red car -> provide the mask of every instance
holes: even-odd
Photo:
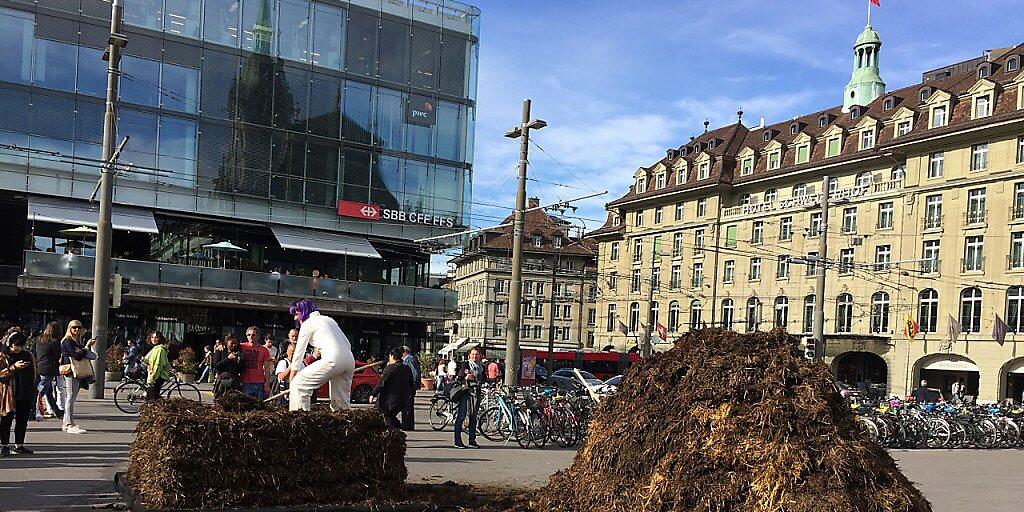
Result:
[[[381,365],[355,373],[353,377],[351,392],[351,399],[352,403],[366,404],[369,403],[372,391],[380,382]],[[317,398],[329,399],[329,384],[325,384],[317,390]],[[363,366],[368,363],[360,361],[355,361],[356,368]]]

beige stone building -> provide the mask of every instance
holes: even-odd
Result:
[[[596,244],[575,234],[569,222],[538,209],[527,212],[524,219],[523,279],[523,310],[521,320],[521,348],[547,349],[550,336],[556,349],[585,349],[593,347],[597,316],[595,306],[597,289]],[[469,240],[462,255],[450,261],[456,266],[455,275],[445,286],[458,292],[458,308],[462,317],[449,328],[451,340],[484,346],[491,357],[504,357],[511,271],[512,227],[481,232]],[[536,198],[529,198],[528,208],[536,208],[540,204]],[[502,224],[512,224],[510,216]]]
[[[781,327],[792,333],[810,335],[817,265],[826,266],[826,352],[837,378],[879,393],[904,395],[923,378],[947,393],[955,379],[964,378],[968,394],[983,400],[1020,399],[1024,389],[1024,77],[1024,45],[987,52],[986,56],[924,73],[923,82],[886,93],[877,66],[881,40],[868,26],[857,40],[853,78],[844,93],[844,104],[775,124],[747,127],[739,118],[735,124],[713,129],[667,153],[661,160],[637,170],[629,192],[608,204],[609,223],[587,236],[599,244],[598,346],[630,351],[640,340],[650,307],[670,336],[705,325],[747,332]],[[828,253],[818,260],[818,230],[827,225]],[[820,217],[820,196],[829,193],[831,207],[826,224]],[[912,340],[904,333],[909,320],[921,330]],[[996,340],[999,320],[1008,326],[1001,344]],[[957,323],[963,333],[950,336]],[[653,283],[654,300],[646,301]]]

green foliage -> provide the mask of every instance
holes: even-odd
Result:
[[[178,373],[185,374],[196,374],[198,370],[198,365],[195,352],[190,348],[185,348],[179,351],[178,358],[174,361],[173,366]]]

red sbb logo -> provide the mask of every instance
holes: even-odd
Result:
[[[378,205],[349,201],[338,201],[338,215],[342,216],[358,218],[368,220],[379,220],[381,215],[381,210]]]

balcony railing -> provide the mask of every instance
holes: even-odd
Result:
[[[987,216],[987,209],[981,209],[979,210],[970,210],[964,213],[964,225],[967,226],[981,224],[985,223]]]
[[[1024,219],[1024,204],[1019,204],[1015,205],[1011,205],[1009,209],[1009,218],[1012,220],[1019,220]]]
[[[1019,270],[1024,269],[1024,253],[1018,252],[1015,254],[1011,253],[1011,254],[1007,256],[1007,270]]]
[[[457,293],[451,290],[417,287],[388,285],[373,283],[224,269],[132,260],[114,259],[112,271],[130,279],[133,283],[152,284],[225,291],[249,292],[295,296],[312,296],[338,300],[348,300],[451,309],[457,309]],[[67,255],[25,250],[24,276],[58,276],[81,279],[93,279],[95,259],[87,256]]]
[[[940,264],[941,263],[939,259],[929,259],[920,262],[920,271],[926,274],[939,272]]]
[[[963,272],[976,271],[982,271],[984,268],[984,256],[976,256],[978,257],[961,258],[961,269]]]
[[[940,214],[936,215],[925,215],[924,220],[923,218],[924,229],[932,229],[941,228],[943,224],[944,218],[944,214]]]
[[[903,179],[894,179],[896,180],[891,180],[876,182],[872,183],[872,189],[873,193],[878,193],[892,191],[901,189],[903,185]]]

